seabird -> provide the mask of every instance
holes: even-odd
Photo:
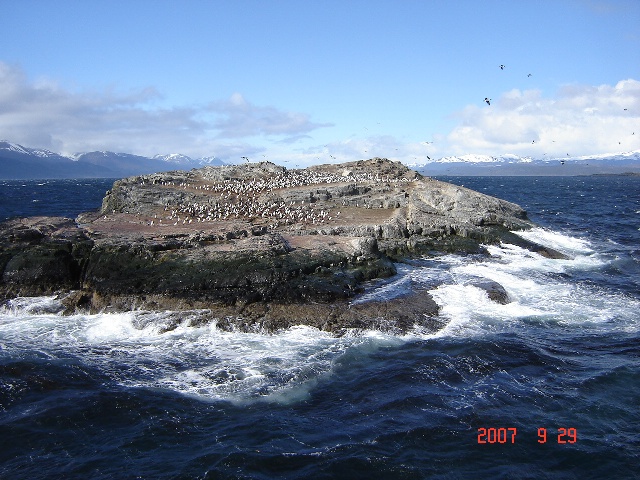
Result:
[[[484,100],[489,106],[490,104],[491,99],[490,99],[487,97],[486,96]]]

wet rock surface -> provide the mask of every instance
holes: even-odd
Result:
[[[437,306],[426,291],[388,300],[354,302],[370,280],[391,277],[396,273],[395,261],[436,252],[483,253],[483,245],[506,241],[553,258],[562,258],[562,254],[525,240],[510,231],[533,226],[520,206],[460,187],[425,177],[396,162],[378,158],[345,164],[316,166],[292,171],[270,163],[215,167],[119,179],[105,197],[100,211],[84,213],[75,220],[53,217],[14,219],[0,224],[0,295],[4,300],[20,296],[60,293],[65,312],[147,310],[201,311],[200,321],[215,321],[223,328],[274,330],[301,323],[336,332],[349,328],[379,328],[403,332],[415,325],[437,330]],[[509,299],[501,285],[478,281],[493,300],[505,304]]]

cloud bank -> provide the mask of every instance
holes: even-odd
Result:
[[[630,151],[640,149],[640,82],[632,79],[619,81],[616,85],[585,86],[581,85],[568,85],[561,88],[553,98],[544,98],[539,90],[510,90],[492,101],[490,105],[471,105],[454,115],[459,124],[446,135],[446,143],[452,154],[457,155],[473,153],[494,155],[508,153],[541,158],[545,156],[584,155]]]
[[[307,114],[284,111],[272,106],[258,106],[247,101],[239,94],[234,94],[230,99],[194,106],[167,108],[157,105],[163,98],[154,88],[147,88],[128,93],[118,93],[110,90],[94,92],[71,92],[50,81],[30,82],[20,68],[0,62],[0,135],[3,139],[33,147],[45,148],[64,153],[98,150],[108,150],[150,155],[159,153],[178,152],[195,157],[214,155],[224,159],[258,152],[264,150],[250,141],[251,137],[270,137],[276,141],[292,141],[328,124],[313,123]]]
[[[87,92],[70,91],[51,81],[30,81],[19,67],[0,62],[0,139],[64,153],[109,150],[151,156],[158,153],[181,153],[194,157],[213,156],[236,163],[243,156],[293,165],[342,162],[377,156],[390,158],[408,163],[423,163],[447,156],[473,154],[500,155],[509,153],[537,158],[602,154],[640,150],[640,82],[633,79],[622,80],[614,85],[565,85],[548,98],[538,90],[511,90],[492,100],[491,106],[480,101],[450,115],[455,125],[449,132],[430,132],[423,138],[400,138],[382,134],[365,137],[340,133],[352,129],[347,125],[313,122],[308,114],[253,104],[237,93],[226,99],[191,106],[163,107],[164,98],[155,88],[147,88],[125,93],[110,90]],[[312,132],[332,126],[332,139],[314,140]]]
[[[236,138],[263,135],[282,135],[287,138],[296,137],[321,127],[331,126],[331,124],[318,124],[311,122],[308,115],[294,112],[285,112],[270,106],[262,107],[253,105],[245,100],[240,93],[234,93],[229,100],[211,103],[208,108],[210,112],[219,116],[213,125],[218,132],[217,137],[222,138]]]

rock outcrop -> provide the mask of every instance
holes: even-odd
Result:
[[[0,224],[0,295],[4,298],[72,291],[63,298],[69,313],[79,308],[92,311],[138,309],[169,310],[199,310],[200,318],[230,328],[252,329],[257,325],[271,330],[301,323],[336,332],[344,328],[385,328],[403,331],[416,324],[437,329],[437,306],[426,292],[414,292],[410,300],[401,297],[390,301],[351,303],[369,280],[395,275],[395,260],[438,252],[483,253],[483,245],[507,240],[551,257],[562,255],[522,239],[510,231],[532,227],[524,210],[514,204],[420,175],[401,164],[378,158],[370,160],[292,170],[269,163],[216,167],[141,176],[116,181],[104,198],[101,210],[80,215],[75,221],[58,218],[16,219]],[[497,285],[486,287],[500,301],[507,301]]]

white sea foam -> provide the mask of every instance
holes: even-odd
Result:
[[[439,286],[430,292],[441,308],[441,315],[448,320],[446,327],[435,334],[428,334],[435,337],[450,336],[464,337],[488,334],[523,327],[532,322],[570,326],[593,327],[598,331],[638,329],[639,322],[635,313],[640,309],[640,301],[622,294],[574,281],[572,274],[599,269],[608,262],[584,240],[541,229],[536,229],[527,237],[537,243],[557,249],[573,256],[569,259],[550,259],[513,245],[487,246],[491,257],[482,261],[457,261],[446,257],[441,260],[448,263],[451,282]],[[492,280],[503,286],[509,295],[510,302],[504,305],[491,301],[485,291],[473,285],[479,279]]]
[[[235,402],[266,401],[288,403],[302,400],[323,376],[331,374],[334,363],[348,350],[353,354],[366,355],[382,346],[403,341],[394,337],[373,332],[362,335],[349,335],[339,338],[311,327],[301,326],[273,334],[222,332],[213,324],[196,327],[180,325],[172,331],[161,333],[152,322],[145,322],[144,328],[136,328],[136,312],[117,314],[78,315],[67,317],[56,315],[32,315],[15,309],[0,311],[0,355],[14,358],[39,352],[52,358],[76,358],[99,369],[116,382],[132,388],[166,389],[205,400],[223,400]],[[159,312],[155,314],[161,323],[166,312]],[[45,299],[32,299],[33,304]]]
[[[20,358],[35,354],[49,358],[75,358],[98,369],[114,382],[129,387],[167,390],[202,399],[241,402],[269,401],[282,403],[299,402],[324,378],[334,374],[335,365],[346,359],[366,357],[382,347],[396,347],[414,339],[466,338],[524,330],[533,325],[543,328],[590,329],[598,335],[614,330],[638,331],[640,302],[633,298],[573,280],[572,274],[599,268],[606,262],[587,242],[552,232],[534,232],[535,241],[569,252],[573,258],[568,260],[549,259],[512,245],[491,246],[489,258],[448,255],[426,260],[422,265],[402,266],[397,277],[372,289],[367,295],[375,299],[378,292],[388,299],[412,285],[427,285],[440,307],[444,328],[435,334],[417,329],[407,335],[399,336],[373,331],[336,337],[313,328],[300,326],[272,334],[227,332],[217,329],[215,323],[191,328],[186,321],[166,332],[167,317],[175,318],[176,312],[137,312],[63,316],[57,313],[59,305],[54,297],[25,298],[13,300],[0,310],[0,357]],[[486,291],[476,286],[479,279],[493,280],[505,288],[511,300],[506,306],[490,300]]]
[[[561,233],[539,227],[524,231],[516,231],[515,234],[533,242],[547,246],[568,254],[589,254],[594,253],[593,246],[587,240],[565,235]]]
[[[17,297],[6,302],[6,304],[0,307],[0,311],[9,312],[22,312],[28,314],[39,314],[58,313],[64,308],[56,296],[42,296],[40,297]]]

